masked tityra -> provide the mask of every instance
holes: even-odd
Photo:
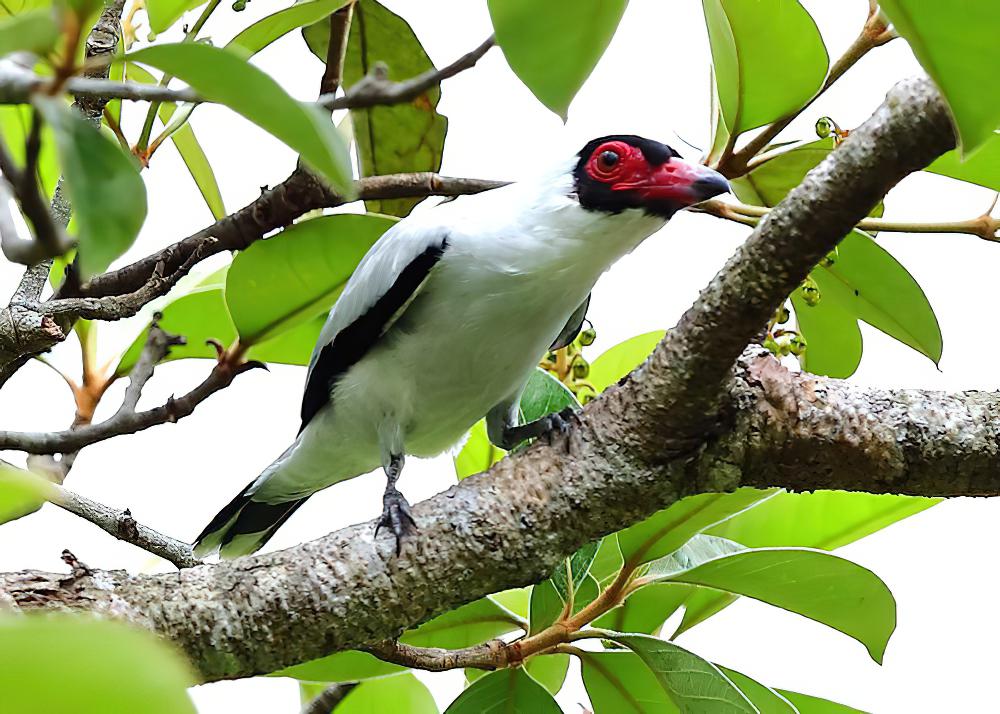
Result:
[[[434,456],[451,447],[485,414],[490,440],[503,449],[566,425],[558,414],[527,424],[517,424],[519,399],[529,376],[547,350],[571,343],[581,327],[594,283],[605,270],[661,227],[678,210],[730,190],[725,178],[711,169],[683,161],[670,146],[636,136],[624,135],[595,138],[574,156],[535,179],[448,202],[406,218],[387,231],[362,260],[329,315],[310,362],[301,409],[302,426],[293,444],[214,518],[197,539],[195,552],[202,556],[219,549],[224,558],[257,551],[312,493],[382,466],[388,479],[379,526],[393,531],[397,544],[415,526],[406,500],[395,487],[406,455]]]

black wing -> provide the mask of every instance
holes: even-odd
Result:
[[[589,293],[587,297],[583,302],[571,315],[566,324],[562,329],[552,344],[549,349],[554,350],[560,349],[572,343],[580,332],[588,309],[591,297]]]
[[[413,259],[399,274],[387,291],[372,304],[370,308],[336,334],[330,343],[322,348],[310,372],[303,396],[300,433],[321,408],[329,402],[331,389],[336,380],[367,353],[424,282],[447,248],[447,239],[426,248]]]

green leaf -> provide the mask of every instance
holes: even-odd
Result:
[[[425,685],[410,672],[399,675],[363,681],[348,694],[336,708],[335,714],[373,714],[379,712],[406,712],[406,714],[438,714],[439,710],[432,695]]]
[[[147,206],[145,186],[134,163],[119,147],[67,106],[61,99],[36,96],[33,101],[53,130],[60,161],[78,235],[78,265],[84,281],[103,271],[132,245],[145,219]]]
[[[457,478],[461,480],[470,476],[487,470],[495,463],[502,459],[507,452],[489,442],[485,420],[480,420],[470,430],[467,440],[454,460]]]
[[[50,496],[52,489],[51,484],[43,478],[33,473],[12,467],[0,464],[0,524],[15,520],[38,510]]]
[[[536,634],[555,622],[564,607],[564,603],[551,580],[546,580],[532,587],[529,610],[529,635]]]
[[[761,714],[801,714],[787,699],[770,688],[737,671],[717,665],[722,672],[727,676],[754,705]]]
[[[405,172],[436,171],[440,169],[448,119],[436,111],[442,91],[437,85],[408,103],[350,111],[362,177]],[[379,61],[387,66],[390,79],[397,81],[408,79],[435,68],[416,35],[405,20],[374,0],[361,0],[355,5],[344,65],[344,86],[347,91],[368,74]],[[365,201],[369,211],[405,217],[421,199],[402,198]],[[303,35],[314,54],[325,62],[330,30],[328,22],[319,22],[304,29]]]
[[[612,39],[626,7],[626,0],[550,0],[540,3],[529,0],[487,0],[497,42],[513,71],[539,101],[565,121],[570,103],[590,75]]]
[[[29,105],[1,105],[0,110],[0,129],[13,159],[19,166],[23,167],[25,158],[25,143],[30,129],[32,109]],[[60,175],[59,163],[52,128],[46,124],[42,127],[42,138],[38,162],[38,166],[42,187],[47,197],[52,195]]]
[[[445,613],[421,625],[417,628],[404,633],[400,640],[405,643],[416,646],[458,649],[471,646],[520,629],[522,624],[521,619],[488,596]]]
[[[521,667],[495,671],[477,679],[447,708],[445,714],[483,714],[487,712],[501,711],[505,714],[562,714],[560,709],[551,695]]]
[[[214,217],[218,220],[227,214],[218,184],[212,168],[189,122],[170,134],[171,139]],[[129,80],[147,84],[155,84],[159,81],[144,68],[134,63],[125,63],[124,72]],[[158,116],[163,124],[167,125],[176,110],[176,104],[165,102],[159,105]]]
[[[530,596],[532,588],[530,587],[517,588],[504,591],[490,595],[489,598],[493,600],[516,615],[520,618],[527,621],[528,615]]]
[[[656,680],[681,713],[688,714],[707,712],[757,714],[757,710],[732,682],[713,664],[674,644],[644,635],[616,633],[608,638],[631,649],[652,672]]]
[[[259,20],[242,31],[227,44],[226,48],[245,53],[248,59],[278,39],[297,28],[314,23],[327,17],[340,8],[347,4],[348,0],[312,0],[305,2],[299,2]]]
[[[270,239],[256,242],[236,256],[228,273],[226,285],[226,300],[242,344],[249,345],[257,344],[326,313],[333,306],[356,267],[371,247],[395,221],[389,218],[367,214],[340,214],[320,217],[296,223]]]
[[[569,595],[567,586],[570,572],[572,576],[574,593],[578,590],[586,577],[600,545],[600,541],[594,541],[583,546],[575,553],[554,569],[551,579],[561,599],[565,601]]]
[[[648,518],[618,533],[619,546],[626,562],[635,565],[652,561],[674,552],[683,545],[693,536],[771,497],[778,489],[764,491],[742,488],[729,493],[713,493],[701,494],[685,498]]]
[[[799,361],[803,369],[814,374],[844,379],[852,375],[860,363],[863,350],[862,334],[858,325],[857,317],[838,305],[834,300],[821,300],[813,305],[805,303],[798,288],[791,297],[799,333],[806,339],[806,349]]]
[[[151,634],[116,622],[60,615],[46,617],[30,616],[0,618],[0,689],[3,693],[3,710],[11,712],[72,712],[76,714],[123,714],[135,712],[146,714],[194,714],[195,710],[185,689],[196,683],[189,667],[174,649]]]
[[[811,274],[820,291],[821,301],[831,300],[839,307],[928,357],[936,364],[940,361],[943,345],[940,327],[933,309],[920,286],[902,265],[865,233],[856,230],[847,235],[838,247],[837,256],[832,265],[819,265]]]
[[[817,697],[784,690],[774,690],[779,694],[784,697],[796,707],[800,714],[866,714],[865,712],[848,706]]]
[[[680,711],[660,685],[656,677],[635,653],[625,651],[587,652],[580,655],[583,682],[592,705],[594,714],[669,714]]]
[[[617,535],[613,533],[603,538],[590,568],[590,574],[603,586],[617,576],[624,562],[618,542]]]
[[[354,195],[350,158],[343,141],[328,115],[315,106],[296,101],[273,79],[233,52],[201,43],[178,43],[151,46],[132,53],[129,60],[150,65],[183,80],[208,100],[222,103],[270,133],[298,152],[307,163],[324,177],[339,194],[349,197]]]
[[[562,689],[568,670],[570,658],[568,654],[555,654],[553,655],[537,655],[529,658],[524,665],[525,671],[536,681],[544,687],[553,697]]]
[[[973,183],[993,190],[1000,191],[1000,134],[994,132],[974,153],[963,158],[959,150],[953,150],[936,159],[926,170],[933,173]]]
[[[145,5],[151,28],[155,33],[161,33],[173,25],[186,12],[201,5],[205,4],[206,0],[146,0]]]
[[[918,60],[940,89],[948,103],[957,127],[963,154],[969,154],[991,137],[1000,124],[1000,103],[984,99],[1000,95],[1000,75],[995,70],[1000,64],[1000,45],[996,42],[1000,33],[1000,15],[993,0],[965,0],[959,6],[949,3],[937,3],[920,0],[886,0],[878,5],[888,16],[898,34],[907,40]]]
[[[38,54],[44,54],[53,48],[60,36],[59,28],[54,17],[52,10],[38,9],[7,17],[0,21],[0,56],[5,56],[15,52],[26,51]]]
[[[830,60],[815,21],[797,0],[702,0],[709,36],[718,96],[725,124],[731,134],[739,134],[789,115],[800,108],[820,90],[826,75]]]
[[[588,380],[595,388],[598,394],[617,382],[645,361],[659,342],[664,338],[665,331],[653,331],[630,338],[612,347],[591,362]]]
[[[185,345],[172,348],[165,361],[191,358],[216,359],[216,350],[205,341],[212,338],[227,346],[235,342],[237,334],[227,308],[224,288],[219,285],[207,285],[180,296],[160,309],[163,315],[160,325],[166,331],[184,336],[187,340]],[[273,338],[253,346],[247,353],[246,358],[272,363],[307,366],[325,319],[323,314],[310,321],[299,325]],[[120,376],[130,371],[141,353],[148,334],[144,329],[135,339],[120,359],[115,373]]]
[[[530,376],[520,401],[520,412],[522,423],[534,421],[550,414],[559,412],[568,407],[578,407],[579,405],[573,393],[561,382],[549,373],[537,367]]]
[[[932,506],[942,500],[909,496],[881,495],[835,491],[821,491],[812,493],[796,493],[782,492],[751,509],[708,530],[709,534],[727,538],[752,548],[797,546],[831,550],[844,546]],[[673,638],[722,610],[738,598],[733,595],[697,587],[685,603],[684,617]]]
[[[850,561],[823,551],[787,548],[745,550],[715,558],[691,568],[663,576],[651,575],[659,580],[700,586],[750,597],[804,616],[838,630],[864,644],[875,661],[880,663],[887,643],[896,625],[895,602],[887,586],[872,572]]]
[[[320,682],[345,682],[358,681],[392,675],[407,671],[405,667],[385,662],[365,652],[349,650],[337,653],[280,670],[270,675],[289,677],[303,681]]]

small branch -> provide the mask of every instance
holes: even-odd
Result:
[[[508,666],[509,646],[501,640],[495,639],[478,645],[458,650],[412,646],[393,640],[386,640],[364,647],[366,651],[384,661],[428,671],[442,671],[468,667],[488,670],[492,670]]]
[[[323,94],[317,103],[330,110],[351,109],[398,104],[412,100],[449,78],[475,65],[496,42],[492,35],[482,44],[453,63],[441,69],[432,69],[414,78],[400,82],[394,82],[387,79],[384,66],[376,66],[371,73],[352,86],[345,96],[339,98],[332,94]]]
[[[163,316],[157,312],[149,328],[147,339],[139,358],[130,373],[130,382],[125,392],[123,402],[116,416],[134,414],[144,386],[152,376],[156,365],[168,355],[171,347],[185,344],[186,340],[181,336],[168,333],[159,326],[158,322]]]
[[[974,218],[960,221],[922,222],[894,221],[871,217],[863,219],[856,224],[857,228],[865,231],[911,233],[958,233],[971,234],[992,242],[1000,242],[1000,219],[992,217],[988,212]],[[772,209],[763,207],[712,199],[698,205],[695,210],[749,226],[756,226]]]
[[[175,422],[191,414],[195,408],[213,394],[229,386],[239,374],[263,365],[257,362],[246,362],[238,363],[228,355],[223,356],[204,381],[182,397],[169,399],[163,405],[143,411],[135,412],[123,407],[114,415],[103,422],[57,432],[0,432],[0,449],[25,451],[34,454],[50,454],[74,452],[92,444],[125,434],[135,433],[160,424]]]
[[[343,65],[346,53],[354,6],[353,0],[333,13],[329,16],[330,34],[324,71],[320,84],[320,99],[325,95],[334,96],[342,84]]]
[[[741,149],[731,153],[727,151],[720,160],[716,168],[730,179],[746,173],[748,162],[764,148],[799,115],[810,106],[852,67],[871,50],[884,44],[896,36],[888,29],[885,19],[880,12],[870,12],[862,31],[840,58],[832,65],[825,81],[819,91],[800,108],[767,126]],[[736,140],[731,137],[731,142]]]
[[[346,697],[358,684],[355,682],[347,682],[345,683],[335,683],[330,685],[302,708],[301,714],[330,714]]]
[[[171,562],[179,569],[193,567],[202,563],[192,553],[190,545],[169,537],[138,523],[128,509],[116,511],[102,504],[84,497],[57,484],[52,484],[53,494],[49,500],[56,505],[96,525],[119,540],[129,543]]]

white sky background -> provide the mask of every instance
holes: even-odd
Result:
[[[898,625],[881,668],[871,661],[860,644],[809,620],[745,599],[679,639],[678,644],[772,685],[831,698],[873,712],[979,712],[992,708],[1000,624],[993,596],[1000,588],[994,549],[1000,540],[1000,501],[959,499],[941,505],[838,552],[876,572],[888,583],[898,601]],[[687,156],[699,155],[674,137],[702,146],[708,143],[709,51],[699,2],[632,1],[610,48],[571,108],[567,125],[540,105],[509,70],[500,52],[493,49],[476,68],[445,82],[440,110],[451,119],[442,172],[458,176],[516,179],[548,160],[574,152],[589,139],[607,133],[635,133],[667,141]],[[247,374],[181,422],[86,448],[66,485],[112,507],[129,507],[140,522],[182,539],[192,538],[219,508],[291,441],[296,430],[303,369],[279,366]],[[872,329],[864,328],[865,356],[853,382],[883,386],[946,389],[996,389],[997,334],[990,319],[1000,247],[964,235],[881,235],[878,240],[916,276],[937,311],[946,344],[940,372],[924,357]],[[599,333],[592,357],[629,336],[672,325],[750,230],[709,216],[683,214],[612,269],[595,290],[589,316]],[[58,554],[66,546],[92,566],[140,571],[160,568],[151,556],[50,505],[39,513],[0,528],[0,569],[64,569]],[[289,174],[295,158],[285,147],[224,108],[205,106],[196,111],[192,122],[216,170],[229,211],[241,207]],[[920,70],[906,45],[901,39],[873,52],[791,127],[790,138],[809,138],[815,118],[829,114],[843,127],[853,127],[869,116],[893,83]],[[157,153],[147,174],[151,212],[128,262],[210,224],[212,218],[170,143]],[[386,2],[409,20],[438,67],[477,45],[491,31],[484,1]],[[312,498],[268,545],[286,547],[379,514],[384,478],[378,473],[340,484]],[[32,362],[3,389],[0,428],[49,430],[66,427],[72,417],[72,399],[56,374]],[[886,218],[914,220],[964,219],[981,213],[990,202],[990,192],[936,176],[909,177],[886,201]],[[192,692],[200,712],[294,712],[299,708],[297,686],[292,680],[258,679],[199,687]],[[313,99],[322,68],[295,32],[259,55],[256,61],[301,99]],[[848,46],[863,22],[868,3],[806,1],[835,59]],[[449,458],[408,463],[401,487],[414,503],[441,491],[455,479]],[[210,367],[206,362],[189,361],[162,366],[146,390],[143,403],[152,405],[199,382]],[[206,29],[219,46],[250,22],[286,4],[254,0],[241,15],[222,5]],[[423,677],[444,707],[460,689],[461,672]],[[102,346],[110,352],[131,340],[141,326],[135,322],[102,329]],[[573,673],[558,699],[568,713],[587,699]],[[57,348],[52,360],[76,371],[77,349],[71,341]],[[144,111],[126,106],[124,127],[134,141]],[[0,284],[8,294],[20,273],[3,263]],[[99,412],[111,414],[124,387],[118,384]]]

